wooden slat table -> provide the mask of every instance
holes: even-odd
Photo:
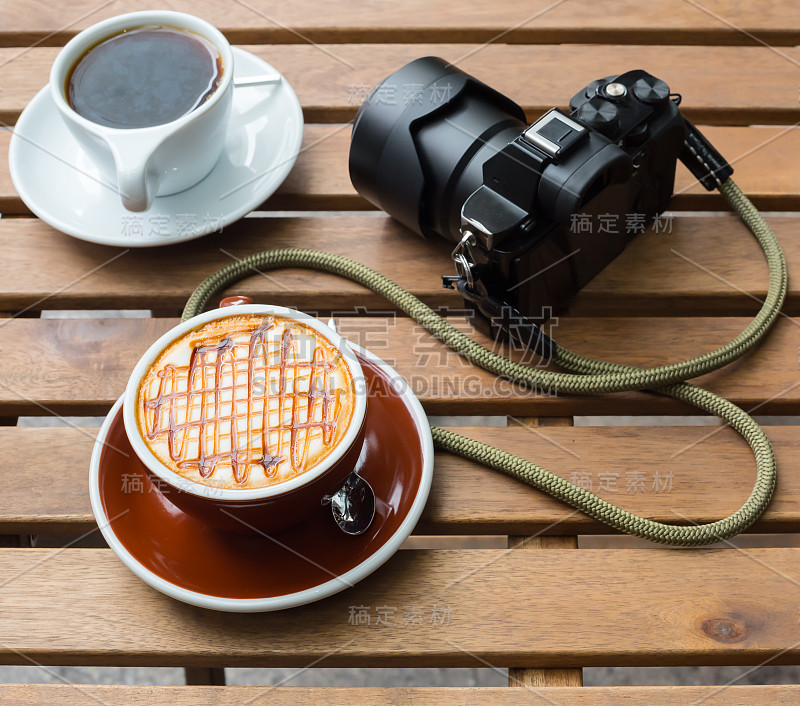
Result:
[[[274,703],[492,702],[499,703],[797,703],[799,686],[583,687],[581,668],[593,666],[737,665],[800,664],[800,549],[776,534],[800,532],[800,427],[768,426],[781,469],[775,499],[752,531],[757,548],[720,547],[682,552],[613,540],[603,549],[579,548],[578,535],[608,534],[597,522],[503,476],[443,453],[436,456],[433,490],[413,543],[360,585],[327,600],[288,612],[246,616],[212,613],[176,602],[143,585],[105,548],[35,548],[19,537],[98,535],[88,502],[87,468],[96,429],[90,426],[19,427],[18,416],[104,415],[118,396],[143,346],[174,324],[188,294],[204,276],[237,257],[271,247],[316,247],[352,256],[391,276],[432,306],[461,309],[459,298],[439,287],[439,274],[450,272],[447,243],[421,241],[357,196],[347,177],[349,135],[360,92],[412,58],[440,54],[518,101],[534,118],[597,77],[640,66],[667,80],[683,97],[685,111],[735,165],[737,182],[763,210],[783,243],[792,275],[800,266],[800,175],[800,101],[800,10],[793,0],[749,4],[725,0],[598,3],[592,0],[466,5],[453,2],[298,2],[171,0],[168,7],[197,14],[219,26],[231,40],[276,65],[296,88],[307,122],[303,148],[293,173],[261,210],[221,233],[179,246],[143,251],[98,246],[67,238],[31,216],[11,184],[6,162],[11,127],[44,82],[59,47],[81,29],[108,16],[148,7],[138,0],[60,3],[0,3],[0,343],[0,566],[0,663],[9,664],[185,667],[188,687],[0,685],[3,703],[245,703],[267,696],[262,688],[224,686],[223,667],[508,667],[510,688],[278,688],[267,691]],[[576,415],[685,415],[687,407],[655,395],[628,393],[593,399],[507,391],[486,373],[465,364],[371,292],[330,275],[288,270],[238,283],[236,292],[338,319],[341,331],[397,366],[431,415],[505,416],[506,427],[470,427],[462,432],[515,451],[631,510],[662,521],[711,521],[739,507],[751,489],[754,471],[749,449],[733,431],[721,427],[572,426]],[[559,314],[553,335],[562,344],[601,357],[649,366],[711,350],[743,329],[766,291],[766,266],[747,230],[679,166],[674,207],[679,212],[670,233],[646,232]],[[758,414],[798,415],[800,406],[800,290],[791,280],[784,314],[762,348],[701,382]],[[449,624],[352,626],[349,606],[449,605]],[[69,318],[39,318],[42,310],[151,310],[149,319],[78,314]],[[429,535],[461,536],[456,549],[421,548]],[[477,549],[480,535],[506,535],[509,549]],[[456,312],[452,320],[484,342]]]

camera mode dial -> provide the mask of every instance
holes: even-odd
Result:
[[[637,80],[633,86],[633,93],[641,102],[656,106],[663,105],[668,100],[670,91],[669,86],[662,80],[650,75]]]
[[[619,108],[613,103],[599,97],[595,97],[581,105],[577,112],[577,117],[587,126],[604,134],[609,135],[615,131],[619,122]]]

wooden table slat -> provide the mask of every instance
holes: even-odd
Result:
[[[463,42],[483,42],[498,38],[505,42],[619,42],[751,44],[755,41],[747,32],[773,45],[796,45],[800,36],[800,16],[792,0],[776,0],[764,6],[725,0],[704,0],[706,10],[665,0],[656,0],[645,5],[633,2],[620,3],[618,11],[610,12],[590,0],[572,0],[566,7],[554,6],[549,0],[534,0],[522,6],[512,0],[496,0],[490,6],[477,4],[467,6],[411,0],[396,6],[366,2],[341,4],[317,3],[307,0],[276,6],[265,2],[227,3],[223,6],[211,0],[173,0],[163,6],[198,15],[218,26],[232,41],[260,43],[275,42],[341,42],[366,41],[387,43],[400,41]],[[109,16],[153,7],[145,0],[118,1],[99,5],[89,0],[77,0],[67,5],[48,5],[41,0],[18,7],[0,7],[0,45],[24,45],[34,41],[60,45],[80,30]]]
[[[439,706],[446,704],[480,703],[499,706],[538,705],[545,701],[565,706],[590,704],[594,706],[624,705],[672,706],[677,703],[681,704],[702,702],[708,706],[740,706],[744,704],[762,703],[792,705],[800,699],[800,685],[664,686],[596,687],[540,687],[533,689],[521,687],[335,687],[252,686],[202,687],[127,685],[0,684],[0,699],[16,706],[49,706],[54,703],[63,706],[90,706],[98,703],[123,703],[130,706],[149,706],[155,702],[195,706],[237,706],[267,698],[276,706],[294,706],[298,703],[329,704],[333,706],[350,706],[355,703],[371,706],[393,706],[412,703],[421,706]]]
[[[122,392],[132,368],[147,346],[178,322],[172,319],[12,319],[0,326],[0,415],[53,414],[89,415],[106,412]],[[569,416],[579,414],[650,414],[697,413],[692,407],[665,397],[639,391],[587,397],[559,394],[556,388],[526,390],[466,362],[409,319],[369,318],[339,318],[339,329],[347,338],[364,345],[393,365],[430,414],[491,414]],[[550,332],[565,348],[573,348],[593,356],[647,367],[697,356],[731,340],[746,327],[750,320],[738,318],[695,319],[642,318],[563,318]],[[755,407],[759,414],[796,414],[800,409],[797,350],[800,346],[800,327],[794,319],[780,318],[759,352],[697,380],[748,410]],[[477,340],[519,359],[531,356],[520,351],[508,351],[471,329],[463,319],[452,319],[456,325]]]
[[[370,88],[409,61],[426,55],[441,56],[518,102],[534,117],[555,106],[566,106],[571,96],[592,81],[631,68],[642,68],[665,80],[674,91],[683,95],[682,110],[693,122],[726,125],[772,124],[791,125],[800,120],[800,105],[797,100],[797,66],[800,61],[800,47],[786,47],[779,51],[764,47],[647,46],[593,46],[590,51],[579,45],[514,45],[495,43],[486,45],[430,44],[347,44],[320,46],[304,43],[293,45],[246,45],[242,47],[267,60],[287,77],[303,106],[306,122],[344,122],[352,120]],[[30,49],[0,48],[0,63],[3,67],[0,96],[0,120],[12,125],[24,107],[48,80],[49,70],[58,51],[56,47],[37,47]],[[408,99],[402,86],[384,100],[399,102]],[[564,66],[569,66],[569,81],[565,80]],[[530,67],[536,67],[533,81]]]
[[[725,157],[733,163],[735,170],[734,180],[761,210],[800,210],[800,177],[794,167],[800,159],[800,129],[771,127],[727,127],[703,126],[702,130]],[[292,171],[275,195],[261,206],[260,210],[374,210],[373,206],[357,194],[350,181],[347,165],[351,131],[348,125],[306,125],[302,150]],[[728,205],[717,192],[709,192],[702,188],[682,165],[678,164],[674,197],[670,207],[674,210],[730,210]],[[0,129],[0,213],[30,215],[29,211],[17,194],[10,179],[7,156],[10,133],[9,129]],[[147,219],[143,218],[143,225],[147,228]]]
[[[344,666],[547,667],[728,664],[793,663],[800,659],[800,624],[796,621],[800,594],[800,549],[778,549],[669,551],[665,550],[404,550],[354,588],[297,610],[258,614],[235,614],[201,610],[161,595],[140,581],[107,549],[0,549],[4,578],[0,619],[0,662],[58,664],[266,667]],[[364,606],[374,615],[376,606],[396,607],[395,619],[382,624],[352,624],[350,606]],[[407,605],[422,609],[423,625],[409,624],[403,618]],[[58,620],[53,620],[52,608],[59,605]]]
[[[756,471],[750,450],[732,429],[715,427],[625,427],[525,428],[513,426],[506,428],[456,427],[456,432],[508,450],[538,464],[628,510],[656,520],[680,523],[683,516],[700,523],[723,518],[737,509],[750,494]],[[0,430],[0,454],[8,460],[0,472],[0,534],[82,534],[96,527],[88,499],[87,470],[97,428],[6,428]],[[511,478],[447,453],[437,453],[431,497],[416,530],[417,534],[495,534],[528,535],[540,533],[567,535],[611,532],[606,526]],[[757,532],[790,532],[800,530],[800,426],[767,427],[779,465],[777,491],[764,515],[752,529]]]
[[[355,258],[399,283],[431,306],[463,310],[463,300],[454,292],[442,288],[440,275],[453,272],[449,244],[442,239],[422,240],[385,216],[345,215],[321,218],[247,218],[224,231],[195,242],[163,248],[123,250],[77,241],[34,219],[0,219],[3,258],[0,262],[0,311],[31,316],[44,309],[154,309],[160,314],[178,315],[196,285],[215,270],[246,255],[263,250],[286,247],[318,249]],[[754,315],[767,290],[767,268],[757,243],[735,216],[672,219],[672,233],[646,231],[574,298],[567,312],[560,312],[562,319],[574,316],[665,316]],[[393,316],[393,306],[380,296],[343,278],[313,271],[284,269],[262,277],[256,273],[232,286],[230,291],[248,295],[258,302],[279,304],[313,312],[350,316],[359,313]],[[768,218],[782,244],[791,274],[800,268],[799,217]],[[785,312],[790,315],[800,314],[800,280],[790,277]]]

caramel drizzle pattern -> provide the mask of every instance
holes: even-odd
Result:
[[[327,359],[321,346],[316,345],[310,362],[297,360],[292,329],[288,327],[283,331],[280,342],[280,360],[277,366],[269,364],[269,352],[265,335],[274,325],[274,319],[267,317],[252,333],[248,344],[246,439],[251,440],[255,378],[258,372],[264,373],[264,389],[261,431],[261,456],[252,457],[256,449],[239,448],[237,422],[241,417],[236,414],[237,370],[236,345],[228,336],[215,344],[194,346],[188,366],[167,365],[157,373],[160,380],[157,396],[144,402],[146,434],[151,441],[161,434],[167,433],[170,457],[179,469],[197,467],[202,479],[211,477],[220,463],[230,462],[235,482],[241,485],[248,481],[251,465],[261,465],[268,478],[274,477],[281,462],[288,459],[279,455],[285,432],[290,434],[290,462],[294,473],[304,468],[313,429],[320,428],[323,446],[330,447],[333,441],[341,407],[340,390],[330,391],[330,374],[336,367],[336,363]],[[190,433],[196,427],[199,431],[197,460],[184,458]],[[230,421],[230,452],[220,452],[221,422]],[[271,398],[277,398],[279,424],[270,428],[268,421]],[[232,395],[230,416],[221,415],[221,393],[230,390]],[[308,392],[297,392],[298,376],[302,370],[309,370]],[[193,395],[200,397],[200,420],[190,421]],[[277,394],[270,394],[270,371],[279,371]],[[284,404],[288,395],[291,399],[291,420],[287,426],[284,422]],[[278,431],[278,448],[273,456],[268,437],[273,431]],[[221,386],[225,365],[229,365],[232,377],[231,386]],[[185,402],[186,420],[179,421],[176,415],[178,402]],[[293,371],[293,393],[285,393],[288,369]],[[306,420],[301,422],[299,399],[306,397]],[[207,396],[212,391],[214,395],[213,416],[208,416]],[[206,370],[214,367],[214,387],[207,386]],[[188,389],[184,392],[177,391],[177,383],[185,373]],[[320,421],[314,421],[313,417],[320,397],[322,412]],[[159,423],[164,417],[165,404],[169,418],[165,427]],[[206,453],[210,434],[213,440],[212,453]],[[260,353],[263,358],[263,367],[255,364]],[[213,365],[208,359],[208,353],[214,353]],[[199,376],[199,387],[194,387]]]

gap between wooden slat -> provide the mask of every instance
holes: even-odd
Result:
[[[226,686],[225,668],[201,667],[184,667],[185,677],[185,682],[187,686],[198,686],[202,685],[215,686]]]

